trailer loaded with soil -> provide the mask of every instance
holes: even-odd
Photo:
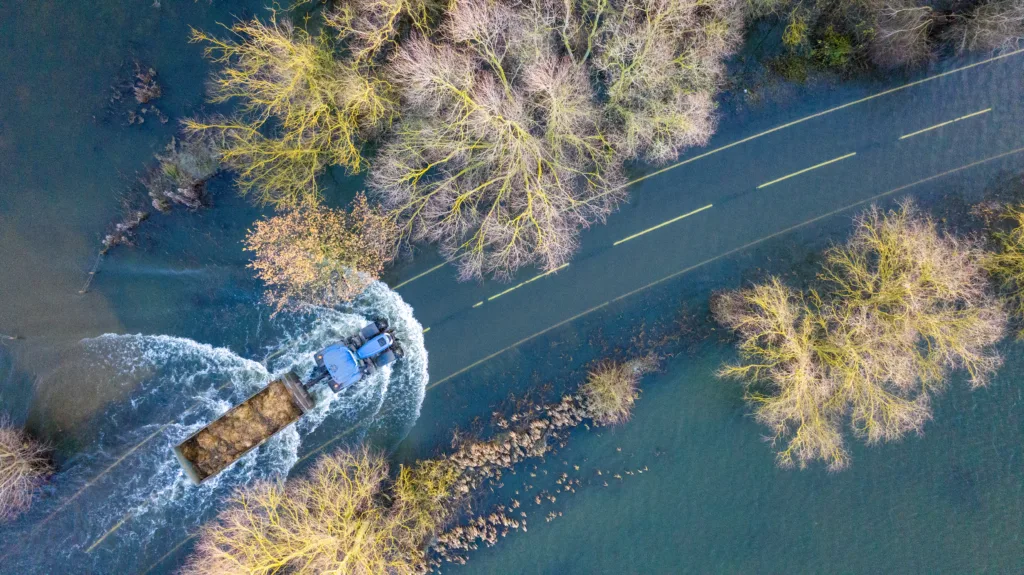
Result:
[[[316,405],[308,390],[323,380],[337,393],[350,388],[364,377],[402,357],[402,351],[385,320],[377,320],[343,342],[334,343],[315,355],[316,365],[309,379],[304,384],[293,371],[272,382],[175,447],[173,451],[192,483],[199,484],[210,479],[296,421]]]

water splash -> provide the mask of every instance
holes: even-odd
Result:
[[[240,357],[232,351],[174,336],[109,334],[82,341],[75,353],[62,361],[53,374],[98,374],[96,385],[124,386],[130,395],[103,417],[96,445],[76,456],[54,482],[52,503],[32,512],[37,519],[83,486],[88,486],[73,508],[61,511],[60,528],[51,527],[37,535],[67,550],[58,560],[64,566],[89,549],[91,563],[115,553],[121,563],[145,549],[146,554],[178,540],[215,512],[216,503],[236,487],[258,480],[285,477],[303,454],[342,432],[357,440],[370,432],[391,442],[401,440],[418,418],[427,382],[427,358],[421,328],[408,305],[384,284],[377,282],[345,310],[319,308],[303,313],[280,315],[276,321],[287,334],[270,348],[274,353],[263,363]],[[345,394],[335,394],[322,384],[312,391],[318,405],[300,420],[200,487],[191,485],[172,454],[172,447],[277,377],[293,369],[302,378],[312,370],[314,352],[361,329],[371,319],[387,317],[406,353],[403,359],[378,371]],[[106,473],[102,473],[116,458],[150,436],[155,436]],[[42,566],[36,556],[23,572],[47,571],[55,566]],[[116,532],[91,551],[93,544],[121,522]]]

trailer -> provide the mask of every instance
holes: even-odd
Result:
[[[318,383],[324,380],[334,392],[341,393],[378,369],[395,361],[402,356],[402,349],[395,340],[386,320],[377,320],[344,341],[333,344],[316,354],[314,371],[304,384],[293,371],[272,382],[176,446],[173,451],[187,476],[194,484],[199,485],[218,474],[281,431],[297,421],[316,405],[308,390]]]
[[[258,447],[282,430],[289,426],[314,407],[313,400],[297,376],[291,372],[272,382],[175,447],[174,453],[191,481],[198,485],[216,475],[249,452]]]

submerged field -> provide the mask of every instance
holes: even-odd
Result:
[[[646,377],[631,422],[615,429],[576,430],[568,447],[505,478],[501,496],[550,488],[562,472],[581,481],[580,489],[541,506],[523,496],[530,528],[446,571],[471,573],[752,572],[1021,572],[1021,510],[1024,354],[1018,341],[1000,345],[1007,362],[987,388],[969,393],[959,381],[937,403],[923,436],[871,448],[853,442],[851,467],[842,472],[779,470],[735,383],[718,380],[713,373],[735,355],[730,340],[706,319],[708,295],[774,271],[800,282],[813,272],[816,253],[848,234],[857,202],[915,197],[923,208],[947,216],[1011,181],[1024,167],[1021,55],[946,60],[905,77],[773,89],[756,100],[736,90],[724,95],[718,132],[707,147],[683,155],[696,160],[631,185],[629,204],[581,237],[581,249],[566,269],[521,286],[539,273],[526,269],[510,282],[457,283],[449,266],[418,277],[441,263],[430,249],[384,276],[397,294],[380,285],[349,314],[281,315],[270,319],[239,242],[261,212],[236,196],[228,176],[211,181],[212,209],[153,216],[134,247],[120,249],[105,260],[88,294],[78,296],[108,223],[118,214],[118,195],[175,131],[177,120],[201,109],[207,68],[196,45],[185,44],[189,29],[261,13],[261,3],[86,2],[68,6],[14,2],[0,11],[0,294],[0,333],[23,338],[0,341],[0,406],[55,446],[59,473],[31,514],[0,528],[0,573],[174,573],[190,552],[191,536],[233,486],[306,469],[316,448],[361,439],[396,450],[398,460],[433,454],[448,447],[452,432],[531,392],[554,396],[583,379],[590,361],[644,348],[638,333],[681,333],[660,373]],[[423,329],[424,352],[350,402],[334,403],[209,486],[191,488],[175,466],[170,446],[284,369],[310,361],[308,352],[355,325],[384,304],[412,331]],[[134,57],[155,68],[166,91],[159,105],[172,121],[126,126],[122,113],[108,111],[109,89]],[[338,206],[362,188],[362,180],[331,171],[327,202]],[[901,140],[900,136],[984,110],[984,114]],[[801,176],[788,175],[835,160]],[[663,221],[697,212],[654,230]],[[718,149],[758,134],[743,145]]]

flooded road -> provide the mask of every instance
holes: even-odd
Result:
[[[583,233],[581,250],[565,269],[542,277],[526,270],[510,283],[455,283],[453,270],[439,265],[430,250],[385,278],[398,294],[380,286],[348,313],[269,317],[239,242],[261,211],[235,196],[227,177],[213,181],[211,210],[152,217],[134,249],[119,249],[104,261],[88,295],[79,295],[106,227],[119,213],[119,194],[176,130],[174,122],[201,109],[207,68],[196,46],[185,43],[189,25],[205,28],[259,11],[260,3],[83,2],[66,7],[17,1],[0,7],[0,298],[0,333],[24,338],[0,343],[0,403],[5,411],[56,446],[61,471],[37,507],[26,518],[0,528],[0,573],[171,573],[189,551],[190,538],[232,486],[300,470],[320,451],[363,438],[390,447],[408,433],[401,456],[425,455],[447,446],[453,428],[489,414],[495,403],[542,383],[571,381],[601,350],[623,345],[639,325],[675,317],[683,306],[699,309],[713,290],[736,286],[750,270],[796,261],[845,233],[858,206],[912,195],[926,202],[958,194],[973,198],[1024,167],[1024,53],[944,62],[910,77],[808,89],[797,98],[752,108],[724,106],[719,131],[707,148],[689,151],[682,163],[632,184],[630,201],[604,225]],[[473,573],[642,571],[668,572],[828,570],[829,541],[860,526],[854,545],[878,559],[849,563],[854,571],[871,572],[890,559],[907,571],[929,571],[936,563],[911,564],[883,531],[897,529],[931,556],[949,555],[940,527],[968,517],[958,534],[962,560],[957,571],[1015,571],[1008,542],[1024,535],[1014,504],[996,516],[995,557],[981,558],[984,532],[966,533],[1021,483],[1020,471],[1005,464],[1022,456],[1018,386],[1024,366],[1011,360],[990,393],[954,394],[921,440],[856,454],[854,468],[840,477],[777,471],[735,389],[711,376],[730,349],[710,341],[689,361],[675,361],[654,381],[629,429],[581,439],[575,456],[659,468],[641,484],[581,498],[573,522],[534,525],[519,541],[488,551],[460,570]],[[324,402],[323,412],[267,445],[208,488],[192,489],[175,466],[168,447],[285,369],[307,369],[310,352],[383,306],[404,319],[407,338],[423,338],[426,351],[399,374],[376,381],[351,403]],[[153,66],[166,90],[158,104],[173,121],[132,126],[108,110],[109,88],[132,57]],[[328,200],[339,204],[360,189],[361,181],[341,178]],[[601,559],[565,549],[608,549]],[[775,532],[762,538],[752,531],[759,521]],[[685,552],[671,550],[670,540],[688,541]],[[817,493],[812,510],[802,505],[807,492]],[[873,522],[882,513],[890,518],[882,531]],[[969,445],[985,446],[985,457],[969,452]],[[717,544],[704,530],[734,541]],[[831,532],[815,535],[813,525],[827,525]],[[888,495],[892,484],[903,485],[900,496]],[[668,455],[654,464],[653,447]]]

